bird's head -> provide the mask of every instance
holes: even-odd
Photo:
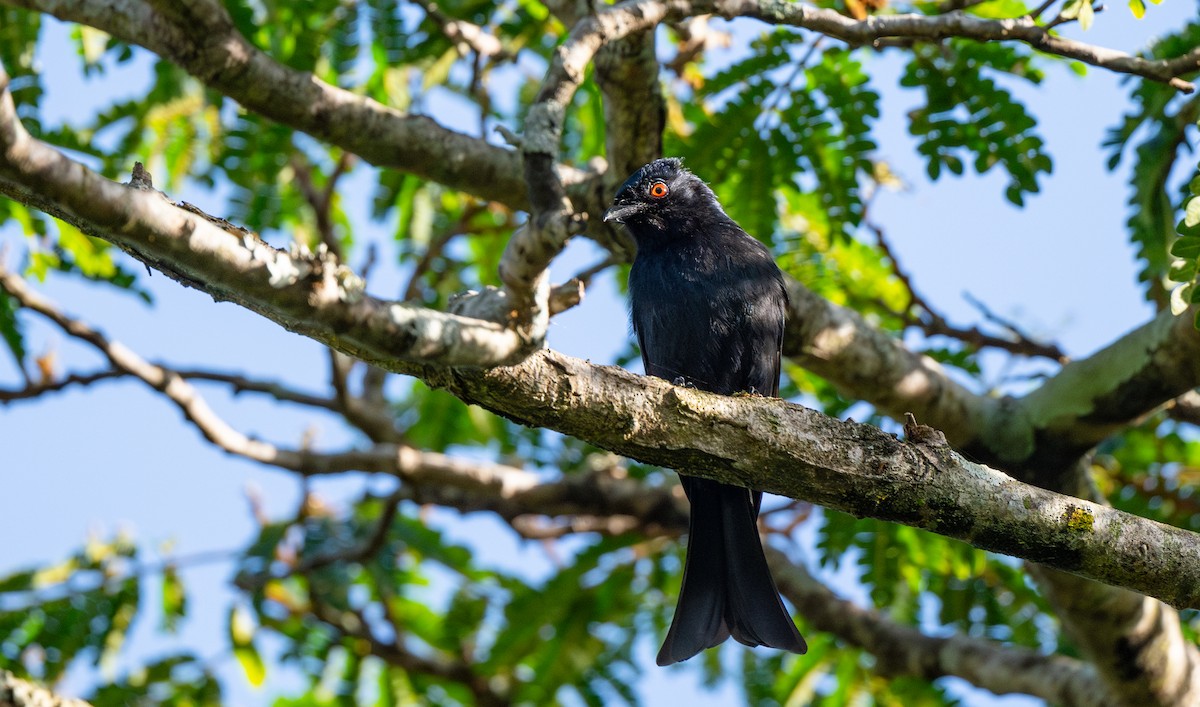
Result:
[[[617,192],[613,206],[604,214],[604,221],[626,224],[635,235],[646,230],[664,232],[679,228],[699,218],[724,215],[711,189],[701,180],[683,167],[681,161],[675,158],[662,158],[645,165],[629,177]]]

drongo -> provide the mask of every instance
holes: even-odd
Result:
[[[777,396],[787,296],[783,278],[769,251],[727,215],[708,186],[674,159],[659,159],[639,169],[622,186],[603,220],[625,224],[639,247],[629,277],[631,318],[647,374],[719,394],[746,392]],[[763,493],[688,475],[684,469],[680,479],[691,505],[688,545],[682,584],[673,621],[657,658],[658,665],[673,665],[721,643],[730,636],[748,646],[767,646],[804,654],[807,646],[784,607],[766,562],[756,524]]]

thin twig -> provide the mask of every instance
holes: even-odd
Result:
[[[1001,326],[1011,334],[1011,338],[993,336],[975,327],[966,328],[954,326],[941,314],[918,292],[909,275],[901,266],[897,257],[892,250],[882,228],[864,218],[863,224],[875,234],[880,248],[891,265],[893,273],[904,287],[909,297],[909,304],[904,312],[894,312],[909,325],[919,327],[927,336],[946,336],[963,342],[977,348],[996,348],[1020,355],[1050,358],[1061,363],[1067,361],[1067,356],[1057,345],[1040,342],[1031,338],[1013,323],[1001,319],[980,305],[986,319]],[[914,317],[911,313],[912,308],[918,308],[923,315]]]
[[[126,376],[126,372],[114,370],[105,370],[83,374],[73,373],[55,380],[39,382],[31,382],[22,388],[6,389],[0,389],[0,404],[7,404],[14,401],[36,398],[47,393],[57,392],[75,385],[85,387],[98,382]]]
[[[324,189],[318,190],[312,176],[316,168],[298,156],[292,156],[291,164],[296,184],[313,212],[317,230],[320,240],[339,261],[343,261],[343,250],[335,232],[331,212],[332,198],[336,188],[336,183],[349,164],[348,153],[344,153],[336,165],[333,172],[328,179]]]
[[[1060,0],[1045,0],[1042,4],[1030,11],[1026,16],[1029,19],[1034,22],[1037,22],[1046,11]]]
[[[278,382],[253,379],[237,374],[199,369],[173,369],[174,373],[184,379],[228,384],[236,395],[245,392],[265,394],[281,402],[287,402],[334,411],[338,410],[336,403],[327,398],[295,390]],[[47,393],[57,392],[75,385],[86,387],[95,383],[132,376],[128,371],[108,369],[89,373],[75,373],[50,381],[37,383],[18,389],[0,389],[0,405],[14,401],[34,398]],[[153,364],[163,368],[169,368],[164,364]]]
[[[303,574],[337,563],[349,563],[362,562],[374,556],[382,547],[398,510],[398,503],[406,497],[405,492],[397,491],[386,497],[376,499],[382,504],[382,510],[374,528],[362,542],[346,549],[319,554],[300,563],[292,572]]]

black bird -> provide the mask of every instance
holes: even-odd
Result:
[[[787,295],[783,278],[768,250],[727,216],[709,187],[674,159],[659,159],[639,169],[622,186],[603,220],[623,223],[636,239],[638,251],[629,276],[631,318],[647,374],[720,394],[747,392],[777,396]],[[783,605],[765,559],[757,529],[762,493],[682,474],[680,479],[691,504],[688,545],[682,584],[674,618],[656,662],[661,666],[685,660],[732,637],[748,646],[762,645],[804,654],[808,648]]]

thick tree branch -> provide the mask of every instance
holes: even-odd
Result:
[[[574,475],[550,482],[523,470],[501,465],[458,461],[433,453],[382,445],[367,451],[325,455],[284,450],[241,438],[241,445],[230,445],[230,431],[213,430],[214,418],[185,386],[161,384],[170,375],[142,362],[85,325],[65,317],[26,288],[13,275],[3,275],[0,284],[24,305],[50,318],[69,332],[97,346],[116,364],[135,371],[177,403],[208,438],[230,450],[261,462],[312,473],[325,473],[351,469],[392,473],[408,483],[399,493],[386,501],[390,509],[400,496],[470,510],[491,509],[521,527],[523,518],[531,514],[579,516],[583,512],[598,520],[573,529],[593,530],[642,528],[645,532],[682,531],[687,516],[678,493],[647,489],[635,481],[603,473]],[[872,636],[870,646],[890,673],[916,675],[930,679],[946,674],[959,675],[996,692],[1021,691],[1061,701],[1062,694],[1074,695],[1066,704],[1105,704],[1091,698],[1096,688],[1084,689],[1090,674],[1067,660],[1020,654],[971,639],[923,637],[917,630],[886,623],[878,617],[836,600],[825,590],[795,583],[805,581],[795,571],[782,573],[781,585],[815,626],[835,632],[857,646]],[[1029,667],[1042,661],[1050,661],[1024,680],[1004,679],[1004,671],[1017,664]],[[917,641],[924,642],[920,650],[911,649],[903,662],[889,651],[901,642],[912,648]],[[1061,520],[1069,527],[1075,515],[1088,512],[1071,507]],[[353,555],[369,554],[375,542],[369,538]],[[340,555],[304,567],[309,568],[346,558]],[[736,403],[753,404],[758,400],[728,398]],[[938,458],[949,450],[933,449],[930,454]],[[886,445],[899,445],[885,434]],[[611,524],[628,517],[619,528]],[[638,379],[621,373],[636,385]]]
[[[666,110],[659,79],[655,31],[648,30],[628,35],[622,40],[603,45],[596,55],[594,77],[603,97],[604,106],[606,150],[609,183],[614,188],[636,169],[662,155]]]
[[[846,393],[864,398],[895,417],[912,410],[924,421],[944,430],[955,446],[970,446],[1000,403],[975,395],[949,379],[933,361],[912,354],[887,336],[872,329],[855,314],[824,301],[793,282],[791,322],[788,333],[788,352],[806,367],[836,383]],[[133,3],[116,3],[125,14],[101,12],[91,3],[59,3],[23,0],[22,5],[55,13],[68,19],[98,24],[122,37],[122,29],[129,32],[145,31],[140,23],[154,18],[137,14]],[[10,195],[61,216],[64,209],[45,198],[10,183],[5,191]],[[870,18],[859,24],[842,17],[838,22],[887,27],[895,18]],[[356,98],[336,104],[347,110],[369,110]],[[625,4],[601,13],[629,12],[632,5]],[[247,71],[266,71],[255,64],[242,66]],[[285,318],[281,322],[296,329],[296,321]],[[94,222],[88,232],[103,236]],[[406,136],[396,135],[404,145],[410,142]],[[329,336],[304,331],[323,340]],[[826,19],[827,10],[812,16]],[[318,131],[313,134],[326,139],[330,136]],[[121,26],[113,28],[102,23],[115,23]],[[289,71],[282,66],[270,70]],[[332,123],[346,126],[346,120]],[[156,45],[149,48],[170,50]],[[213,54],[208,60],[221,58]],[[294,102],[295,95],[285,99]],[[219,51],[210,46],[206,51]],[[801,5],[787,7],[804,9]]]
[[[1064,632],[1095,667],[1119,703],[1133,707],[1153,705],[1193,705],[1200,702],[1200,655],[1193,644],[1183,636],[1178,612],[1159,601],[1137,593],[1084,579],[1078,576],[1035,565],[1028,565],[1031,574],[1061,620]]]
[[[1012,438],[995,437],[989,455],[1035,470],[1045,478],[1055,470],[1070,471],[1074,460],[1103,440],[1200,385],[1200,334],[1193,325],[1194,313],[1190,311],[1176,317],[1165,310],[1148,323],[1130,332],[1090,357],[1070,363],[1036,390],[1018,401],[1010,411]]]
[[[460,397],[528,425],[554,429],[639,460],[819,504],[847,512],[926,528],[984,549],[1020,557],[1154,596],[1178,607],[1200,606],[1200,536],[1089,502],[1036,488],[964,459],[947,447],[902,442],[872,426],[839,421],[785,401],[718,396],[544,351],[513,367],[486,371],[424,370],[424,378]],[[1149,553],[1145,548],[1163,548],[1162,553]]]
[[[217,299],[232,300],[295,331],[300,331],[361,358],[392,356],[405,349],[413,360],[438,361],[448,365],[488,365],[519,359],[540,341],[498,324],[439,312],[411,304],[382,301],[364,293],[364,283],[332,258],[288,253],[275,249],[247,231],[231,232],[209,219],[173,205],[157,192],[119,185],[100,176],[30,136],[19,123],[7,88],[8,78],[0,66],[0,192],[65,220],[91,235],[103,237],[153,267],[190,286],[200,287]]]
[[[264,245],[246,246],[244,240],[197,220],[152,193],[121,187],[82,170],[49,148],[27,138],[13,140],[11,101],[3,102],[10,114],[0,117],[0,179],[21,178],[24,188],[39,187],[39,197],[22,192],[32,202],[60,200],[110,220],[110,230],[97,233],[133,250],[149,248],[162,256],[147,260],[173,274],[181,267],[194,268],[188,281],[205,290],[246,301],[256,309],[344,352],[397,372],[410,373],[524,423],[561,431],[642,460],[740,483],[856,513],[928,527],[978,545],[1149,593],[1177,605],[1192,606],[1199,582],[1186,582],[1192,571],[1200,580],[1200,559],[1192,559],[1193,535],[1107,509],[1023,486],[1001,474],[958,460],[947,448],[936,465],[873,427],[837,422],[791,405],[706,396],[546,352],[520,366],[490,371],[430,367],[413,362],[406,338],[379,335],[370,317],[347,316],[361,305],[338,298],[314,299],[302,284],[272,289],[267,266],[248,267],[236,278],[221,279],[228,260],[253,263],[287,256]],[[141,377],[157,387],[180,389],[183,380],[164,378],[161,370],[143,370]],[[258,441],[226,440],[228,446],[243,445],[277,465],[279,449],[257,449]],[[1138,546],[1177,548],[1166,557],[1142,557]],[[336,459],[341,468],[363,468],[365,461],[350,454]],[[314,471],[311,458],[290,459],[291,467]],[[1123,534],[1112,541],[1094,529],[1118,529]],[[75,179],[49,178],[57,169],[70,170]],[[928,485],[924,480],[935,471],[946,484]],[[116,366],[141,369],[145,362],[126,360]],[[811,442],[800,449],[793,446],[799,435]],[[824,457],[832,453],[854,455],[840,460]],[[715,427],[696,428],[697,419]],[[946,495],[953,487],[966,496]],[[761,416],[757,427],[745,421]],[[82,219],[84,230],[98,232]]]
[[[90,703],[81,700],[61,697],[46,689],[27,681],[18,678],[8,671],[0,671],[0,707],[90,707]]]
[[[789,278],[787,284],[789,297],[788,326],[785,332],[784,353],[806,369],[832,382],[845,394],[868,402],[899,421],[910,411],[924,423],[943,431],[952,445],[959,448],[970,445],[984,430],[1002,403],[997,399],[976,394],[951,378],[938,362],[909,350],[896,338],[870,325],[854,310],[831,303],[800,283]]]
[[[990,550],[1021,557],[1154,596],[1178,607],[1200,606],[1200,538],[1191,533],[1084,501],[1038,489],[961,458],[946,446],[904,443],[872,426],[836,420],[779,400],[717,396],[545,351],[512,368],[423,370],[426,381],[447,387],[459,397],[531,425],[555,429],[640,460],[817,503],[846,512],[924,527]],[[255,460],[312,474],[353,469],[460,479],[463,464],[441,455],[385,446],[370,451],[328,455],[282,450],[243,435],[222,423],[184,381],[150,364],[77,321],[67,319],[14,276],[4,275],[0,282],[21,304],[50,318],[70,334],[95,345],[119,368],[133,373],[174,400],[214,443]],[[391,363],[399,372],[421,372],[408,365]],[[1144,548],[1163,548],[1163,553],[1148,554]],[[513,479],[506,471],[498,479]]]

